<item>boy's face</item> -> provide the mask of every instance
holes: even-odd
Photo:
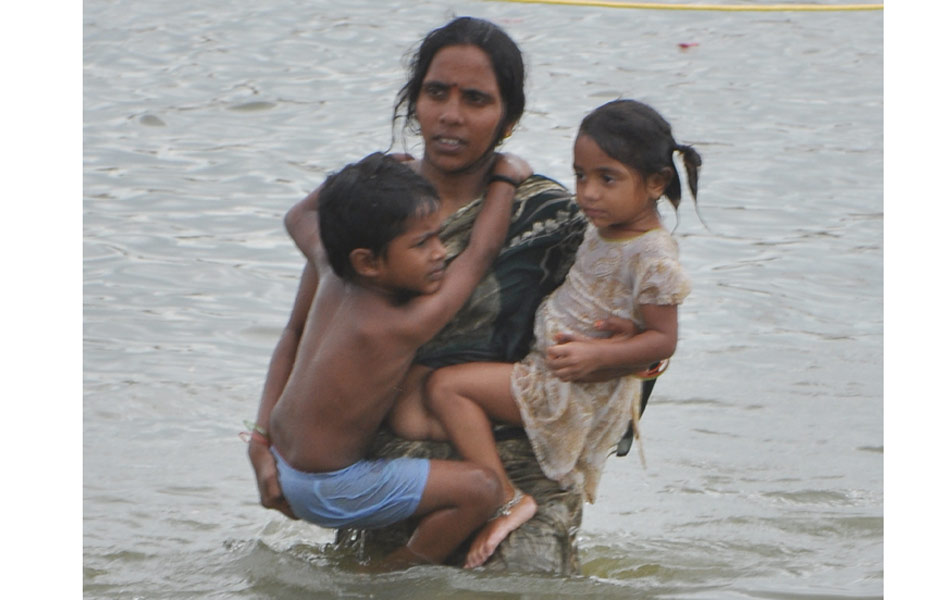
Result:
[[[425,294],[434,293],[440,289],[445,271],[446,251],[439,237],[441,222],[439,212],[435,211],[427,215],[408,220],[405,232],[393,239],[388,245],[384,256],[379,257],[379,275],[376,281],[379,285],[398,293]]]

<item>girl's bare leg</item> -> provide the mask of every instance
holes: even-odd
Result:
[[[432,369],[421,365],[412,365],[400,386],[400,390],[387,418],[387,423],[394,433],[401,438],[411,440],[425,440],[446,441],[448,438],[439,421],[429,411],[423,401],[423,388]]]
[[[530,519],[538,508],[532,496],[524,495],[516,499],[518,492],[510,480],[499,456],[492,431],[491,419],[518,425],[522,424],[520,412],[510,390],[511,363],[469,363],[440,369],[432,374],[426,387],[425,401],[432,414],[438,419],[456,450],[464,459],[491,470],[502,483],[507,510],[487,523],[473,541],[464,566],[471,568],[483,564],[509,533]]]

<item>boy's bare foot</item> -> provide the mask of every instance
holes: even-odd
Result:
[[[499,514],[488,522],[479,532],[471,545],[464,564],[464,568],[472,568],[482,565],[492,554],[499,545],[510,533],[533,517],[537,510],[536,501],[529,495],[525,495],[519,490],[515,490],[515,496],[499,510]]]

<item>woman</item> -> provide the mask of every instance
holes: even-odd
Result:
[[[464,247],[483,197],[497,146],[513,131],[525,108],[523,60],[516,44],[496,25],[479,19],[459,18],[427,34],[412,61],[409,80],[399,93],[393,116],[394,130],[400,119],[424,139],[424,155],[409,164],[432,183],[440,195],[446,224],[442,238],[452,258]],[[401,387],[409,401],[421,401],[422,383],[433,368],[470,361],[515,361],[523,356],[530,345],[534,312],[543,297],[560,283],[571,263],[585,223],[565,188],[552,180],[534,174],[518,188],[511,223],[502,252],[465,307],[439,335],[419,351],[415,366]],[[580,523],[582,501],[578,493],[564,491],[541,475],[526,439],[516,433],[498,446],[514,481],[539,499],[538,515],[500,548],[490,565],[568,574],[577,571],[573,535]],[[316,275],[309,263],[304,269],[292,312],[273,354],[256,421],[265,426],[291,370],[308,309],[316,291]],[[249,456],[256,473],[262,504],[294,518],[280,491],[274,460],[264,444],[250,443]],[[381,434],[375,451],[381,456],[410,455],[444,458],[452,454],[446,443],[412,442]],[[403,544],[411,526],[365,532],[339,531],[338,542],[345,546],[355,542],[381,548]],[[285,222],[292,237],[313,201],[316,192],[289,211]]]

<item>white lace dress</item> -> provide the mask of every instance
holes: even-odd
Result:
[[[529,354],[514,366],[511,387],[537,458],[546,476],[565,488],[576,486],[583,491],[586,501],[593,503],[601,473],[610,450],[616,445],[626,428],[634,401],[639,406],[640,380],[632,376],[596,383],[571,383],[558,380],[545,366],[545,355],[556,333],[570,333],[593,337],[604,337],[593,327],[596,321],[615,316],[633,320],[639,327],[643,325],[640,304],[666,305],[682,303],[690,291],[690,283],[678,260],[678,248],[671,235],[663,229],[655,229],[629,239],[604,241],[592,225],[588,225],[583,242],[577,252],[575,262],[563,284],[546,298],[537,311],[534,328],[535,342]]]

